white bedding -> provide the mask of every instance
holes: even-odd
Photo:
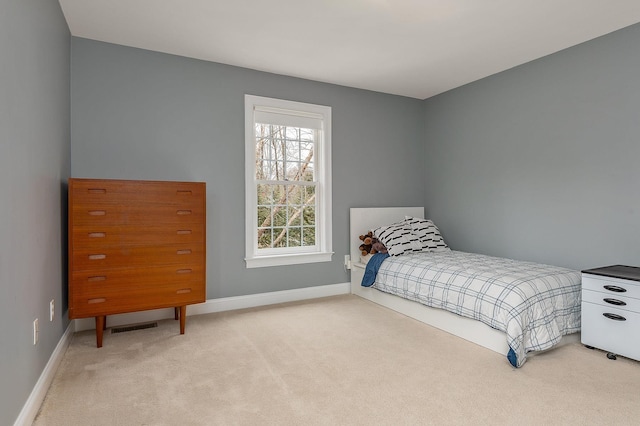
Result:
[[[389,293],[430,306],[447,310],[456,314],[475,319],[506,333],[510,350],[509,361],[516,367],[523,366],[527,352],[547,349],[559,342],[563,335],[574,333],[580,330],[581,277],[579,272],[559,267],[455,251],[445,251],[392,256],[383,261],[377,273],[374,287],[381,291]]]

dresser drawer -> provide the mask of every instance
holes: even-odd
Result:
[[[582,306],[582,321],[581,340],[583,344],[606,350],[614,353],[634,359],[640,360],[640,313],[631,312],[594,303],[583,301]],[[614,319],[608,318],[607,316],[613,317]]]
[[[621,296],[640,299],[640,282],[592,275],[586,274],[582,274],[582,288],[585,289],[606,293],[611,295],[611,297]]]
[[[192,265],[202,264],[204,260],[204,244],[195,244],[131,246],[90,247],[74,249],[72,253],[72,264],[74,271],[93,270],[107,270],[117,268],[148,267],[163,265],[182,265],[186,267]]]
[[[76,202],[70,211],[73,226],[93,226],[97,227],[113,225],[121,225],[137,227],[142,227],[154,223],[161,223],[172,226],[184,226],[192,224],[204,223],[205,209],[203,205],[195,206],[178,206],[162,205],[152,209],[139,205],[120,205],[100,206],[93,204],[86,204],[82,202]]]
[[[204,279],[203,274],[193,274],[189,277],[175,276],[162,276],[152,281],[147,279],[134,282],[128,280],[122,281],[113,276],[108,276],[106,280],[99,282],[93,282],[89,285],[80,286],[74,292],[74,299],[93,299],[103,297],[113,298],[116,294],[126,294],[131,297],[135,296],[143,298],[149,294],[157,290],[166,289],[172,289],[176,291],[183,288],[192,288],[200,284]]]
[[[610,307],[638,313],[640,313],[640,299],[631,298],[624,296],[624,293],[618,294],[613,294],[583,289],[582,292],[582,300],[588,302],[601,305],[606,307]]]
[[[130,205],[144,205],[148,207],[166,204],[170,205],[195,206],[202,204],[205,197],[206,185],[200,182],[184,182],[142,181],[82,179],[73,179],[70,186],[70,195],[76,200],[89,205],[99,205],[104,206],[125,204]]]
[[[109,247],[127,245],[147,245],[204,243],[205,239],[204,225],[199,223],[181,227],[177,225],[171,226],[149,226],[107,225],[98,226],[94,225],[75,226],[71,232],[72,241],[74,249],[92,247]]]
[[[125,289],[105,288],[95,294],[73,294],[73,311],[70,307],[69,318],[79,318],[143,310],[164,308],[204,302],[205,298],[204,286],[199,283],[192,283],[160,282],[151,287],[147,286],[131,286]]]
[[[97,270],[73,271],[70,281],[72,285],[70,289],[71,293],[91,296],[95,296],[105,289],[125,290],[131,287],[137,287],[154,288],[157,284],[170,283],[178,283],[203,282],[205,275],[204,263],[186,266],[180,265],[163,266],[142,268],[122,268],[110,270]]]

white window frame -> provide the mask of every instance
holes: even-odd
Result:
[[[331,141],[331,107],[284,100],[250,95],[245,95],[245,229],[246,267],[251,268],[321,262],[330,262],[333,253],[332,248]],[[311,117],[322,122],[322,128],[315,146],[314,163],[316,182],[316,245],[312,247],[297,247],[293,249],[282,248],[258,250],[257,200],[256,163],[255,111],[265,112],[292,116],[300,120]]]

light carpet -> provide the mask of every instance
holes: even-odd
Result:
[[[450,425],[628,425],[640,423],[640,363],[620,357],[615,362],[606,358],[605,353],[574,343],[531,357],[521,369],[514,369],[503,356],[352,295],[347,295],[252,309],[187,317],[186,335],[179,335],[177,321],[161,320],[156,328],[113,334],[105,332],[103,349],[96,349],[94,331],[75,333],[34,423],[39,426],[70,425]]]

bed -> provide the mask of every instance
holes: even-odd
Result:
[[[421,229],[415,228],[404,239],[403,251],[397,252],[396,243],[390,244],[395,251],[393,256],[381,255],[369,256],[361,260],[359,235],[376,228],[379,234],[391,227],[385,225],[403,223],[403,230],[410,218],[424,218],[424,209],[420,207],[397,208],[352,208],[350,212],[351,276],[351,292],[357,295],[504,355],[513,367],[521,367],[531,355],[568,343],[579,341],[581,289],[581,280],[579,271],[531,262],[524,262],[450,250],[440,237],[441,244],[433,244],[427,252],[418,249]],[[380,268],[374,274],[375,282],[371,281],[372,270]],[[367,284],[372,283],[371,287],[362,286],[364,277]],[[412,219],[423,224],[424,220]]]

